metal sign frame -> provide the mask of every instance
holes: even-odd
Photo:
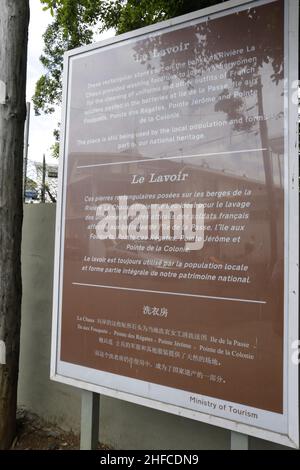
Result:
[[[51,379],[86,390],[116,398],[224,428],[239,433],[245,434],[295,448],[299,448],[299,405],[298,382],[298,364],[292,361],[292,356],[298,346],[298,265],[299,245],[298,210],[299,201],[298,172],[298,107],[296,97],[298,84],[298,3],[294,0],[285,0],[285,83],[287,108],[285,126],[286,147],[288,151],[285,162],[286,175],[285,184],[285,316],[286,323],[285,350],[285,369],[288,431],[286,435],[250,425],[196,411],[155,400],[76,379],[58,372],[57,368],[60,348],[59,326],[61,311],[63,256],[63,249],[66,191],[68,119],[68,91],[70,75],[70,61],[75,57],[107,46],[116,45],[132,39],[145,37],[150,34],[164,32],[171,27],[183,25],[188,22],[213,15],[227,14],[239,7],[252,7],[269,3],[275,0],[232,0],[227,2],[167,21],[147,27],[90,45],[69,51],[65,54],[64,61],[63,96],[60,157],[59,162],[59,186],[56,223],[53,313],[51,355]]]

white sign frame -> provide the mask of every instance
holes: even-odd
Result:
[[[56,223],[52,335],[51,354],[51,368],[50,375],[52,380],[94,392],[199,421],[295,448],[299,448],[299,389],[298,364],[291,359],[298,346],[299,332],[298,309],[298,264],[299,252],[298,203],[299,197],[298,176],[299,172],[298,155],[298,105],[295,99],[298,83],[298,3],[294,0],[285,0],[285,65],[286,75],[285,80],[288,110],[286,114],[286,147],[289,151],[286,159],[285,202],[285,319],[287,326],[285,338],[285,368],[287,427],[287,434],[256,426],[242,423],[220,416],[214,416],[206,412],[188,409],[180,404],[183,391],[157,386],[158,391],[163,388],[172,392],[178,406],[160,401],[158,392],[156,399],[151,399],[121,390],[110,388],[114,379],[120,377],[106,373],[106,380],[101,385],[92,380],[93,370],[84,367],[60,364],[60,330],[64,229],[65,213],[67,152],[68,98],[68,87],[70,76],[70,61],[75,57],[107,46],[114,45],[149,34],[162,32],[171,27],[176,27],[203,17],[228,14],[237,9],[270,3],[275,0],[232,0],[227,2],[167,21],[147,27],[90,45],[78,48],[65,53],[64,62],[63,95],[60,156],[59,165],[59,187]],[[132,383],[141,381],[125,378]]]

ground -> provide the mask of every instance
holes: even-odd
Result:
[[[19,409],[17,415],[17,435],[13,443],[12,448],[14,450],[72,450],[79,449],[79,436],[71,432],[67,432],[58,427],[43,420],[38,416],[23,409]],[[99,443],[99,449],[107,449],[109,448]]]

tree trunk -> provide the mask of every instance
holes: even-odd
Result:
[[[272,271],[276,262],[278,249],[277,244],[278,244],[277,229],[277,218],[276,207],[274,197],[274,189],[273,172],[272,161],[270,151],[270,146],[267,122],[266,121],[266,116],[264,115],[263,96],[262,88],[263,88],[261,77],[259,74],[258,79],[257,93],[258,105],[258,115],[263,117],[263,120],[259,121],[260,132],[262,147],[264,148],[263,153],[263,157],[265,177],[267,195],[268,199],[268,206],[270,222],[269,228],[270,238],[270,270]]]
[[[25,93],[26,79],[27,46],[29,15],[29,0],[0,0],[0,346],[2,350],[0,369],[0,450],[9,448],[15,435],[19,352],[21,304],[21,235],[23,211],[22,204],[22,181],[24,130],[24,123],[26,115]]]

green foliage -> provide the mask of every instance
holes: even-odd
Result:
[[[223,0],[149,0],[128,0],[119,11],[119,17],[118,22],[115,26],[117,33],[118,34],[137,29],[141,27],[146,26],[168,19],[220,3]]]
[[[44,48],[43,53],[40,59],[47,72],[37,81],[35,92],[33,99],[35,113],[38,114],[42,111],[47,114],[52,113],[55,105],[58,105],[61,101],[61,95],[62,89],[61,80],[63,65],[63,55],[65,51],[91,42],[93,38],[93,33],[92,29],[96,20],[92,19],[88,16],[85,23],[81,21],[83,13],[77,0],[52,1],[40,0],[49,7],[54,17],[53,23],[48,26],[43,36],[44,42]]]
[[[64,52],[79,46],[88,44],[92,42],[95,34],[114,28],[117,34],[129,31],[193,11],[220,3],[223,0],[86,0],[40,0],[45,10],[49,10],[53,18],[53,23],[48,26],[44,35],[44,50],[40,59],[45,68],[46,72],[37,82],[33,100],[35,112],[38,116],[41,112],[48,114],[54,112],[54,106],[60,104],[61,100],[62,87],[61,82]]]
[[[59,158],[59,145],[60,135],[60,131],[59,129],[55,129],[53,132],[54,138],[55,136],[55,141],[53,145],[51,147],[51,153],[53,158]],[[60,126],[60,123],[57,125]]]

